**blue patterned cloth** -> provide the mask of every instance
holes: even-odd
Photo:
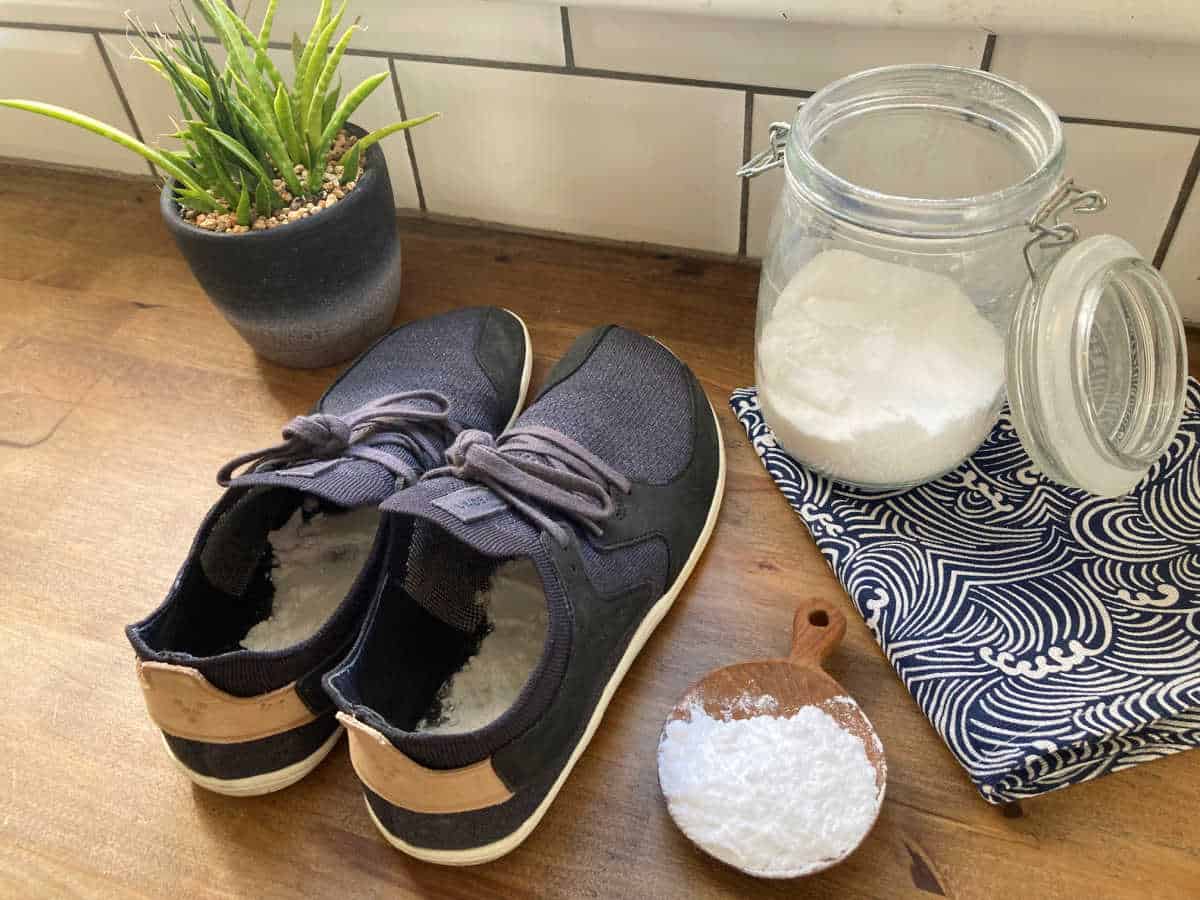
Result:
[[[1031,797],[1200,745],[1200,384],[1192,379],[1182,427],[1170,450],[1135,491],[1122,499],[1104,500],[1057,485],[1035,470],[1006,414],[972,458],[938,481],[900,492],[873,493],[844,486],[804,469],[782,450],[762,418],[754,388],[735,391],[730,403],[769,473],[801,518],[909,691],[987,800],[996,803]]]

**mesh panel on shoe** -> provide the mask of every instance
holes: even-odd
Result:
[[[419,521],[414,524],[404,582],[405,589],[412,598],[430,613],[445,623],[467,633],[474,633],[485,623],[488,609],[479,602],[492,575],[502,561],[481,554],[454,540],[429,522]]]
[[[693,428],[688,376],[684,364],[653,339],[619,328],[609,330],[584,364],[562,382],[552,388],[518,418],[518,426],[539,425],[555,429],[571,437],[630,478],[647,483],[667,483],[677,476],[690,459]]]
[[[469,308],[414,322],[387,334],[369,349],[329,388],[318,404],[318,411],[342,415],[386,394],[419,390],[435,390],[450,399],[449,417],[465,427],[496,431],[508,418],[511,399],[502,400],[476,356],[476,346],[493,311],[485,308]],[[397,477],[384,466],[370,460],[348,456],[314,472],[307,462],[298,466],[245,473],[234,480],[234,485],[277,485],[305,491],[342,506],[351,507],[380,503],[397,490]],[[440,460],[446,447],[443,438],[415,428],[407,436],[425,450],[430,460]],[[385,442],[374,443],[372,452],[393,457],[419,473],[427,466],[397,444]],[[408,401],[415,408],[437,409],[433,402],[419,399]]]
[[[200,555],[200,564],[206,578],[217,588],[231,595],[241,595],[247,588],[255,573],[257,562],[266,548],[269,530],[279,526],[300,502],[300,495],[260,487],[251,489],[223,510],[212,527]]]
[[[319,403],[321,412],[344,413],[384,394],[403,390],[430,389],[439,391],[451,398],[450,417],[468,427],[489,430],[495,429],[498,403],[495,389],[475,357],[474,346],[488,310],[468,308],[414,322],[391,333],[379,341],[333,385]]]

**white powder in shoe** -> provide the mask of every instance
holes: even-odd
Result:
[[[275,555],[271,576],[274,587],[271,615],[251,628],[240,643],[247,649],[261,651],[277,650],[299,643],[316,633],[345,598],[368,555],[379,524],[379,511],[372,506],[331,515],[315,511],[306,521],[303,508],[298,508],[281,528],[269,532],[268,538]]]
[[[484,593],[475,601],[487,608],[491,630],[483,640],[479,650],[439,691],[440,715],[433,719],[422,719],[415,728],[417,732],[463,733],[479,729],[493,721],[511,707],[540,658],[546,641],[548,616],[543,583],[533,563],[526,559],[507,562],[496,569]]]
[[[786,284],[764,326],[756,354],[759,396],[764,418],[781,445],[803,463],[838,480],[865,486],[902,486],[927,481],[952,468],[977,448],[993,426],[1004,383],[1004,341],[954,280],[940,274],[874,259],[853,251],[834,249],[818,254]]]
[[[861,738],[844,730],[830,714],[817,706],[806,706],[786,718],[763,713],[747,718],[712,718],[699,702],[692,703],[687,718],[670,721],[664,728],[658,751],[659,780],[672,817],[689,838],[713,857],[759,877],[790,878],[842,859],[857,847],[875,820],[883,799]],[[728,710],[765,711],[776,709],[774,697],[746,697]],[[831,703],[854,703],[848,698],[835,698]]]

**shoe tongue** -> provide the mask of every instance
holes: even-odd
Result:
[[[505,590],[516,589],[544,604],[548,595],[545,579],[551,563],[538,531],[486,487],[451,477],[441,477],[421,482],[394,495],[382,505],[381,510],[415,517],[409,559],[404,569],[404,586],[411,598],[438,619],[464,632],[475,633],[488,622],[490,593],[504,571]],[[509,562],[525,559],[533,567],[508,569]],[[438,529],[454,538],[447,541]]]
[[[383,511],[414,516],[437,525],[456,539],[476,551],[490,557],[538,556],[543,552],[539,531],[487,487],[449,476],[444,476],[422,481],[390,497],[381,507]]]
[[[265,486],[290,488],[314,495],[329,502],[348,508],[379,504],[405,485],[381,463],[354,457],[341,457],[336,459],[312,461],[285,468],[244,474],[231,481],[230,487]],[[399,463],[419,473],[424,469],[409,451],[393,444],[376,444],[371,449],[396,459]]]

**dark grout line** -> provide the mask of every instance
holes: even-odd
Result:
[[[141,143],[145,144],[145,138],[126,95],[106,48],[102,36],[98,33],[93,33],[93,38],[121,105],[129,121],[135,136]],[[144,161],[152,177],[158,174],[149,160]]]
[[[4,20],[0,20],[0,28],[6,28],[35,31],[42,31],[64,33],[131,37],[131,29],[106,26],[80,26],[49,23],[36,23]],[[215,36],[207,35],[201,35],[201,41],[210,44],[220,44],[219,40]],[[162,36],[172,41],[178,40],[179,32],[163,31]],[[157,37],[156,32],[148,30],[153,36]],[[273,48],[277,45],[273,42],[269,45]],[[285,49],[290,49],[290,45],[286,45]]]
[[[1200,135],[1200,127],[1172,125],[1167,125],[1152,123],[1105,119],[1064,115],[1059,117],[1064,124],[1078,124],[1149,131],[1195,135]]]
[[[88,27],[47,23],[36,23],[4,20],[0,20],[0,28],[7,28],[56,32],[94,34],[109,34],[122,35],[126,33],[124,29],[99,26]]]
[[[569,12],[568,7],[562,6],[560,9],[562,34],[564,46],[564,54],[565,66],[568,68],[574,68],[575,62]]]
[[[748,223],[750,196],[750,179],[743,177],[741,180],[740,193],[738,253],[739,259],[747,255]],[[745,95],[742,158],[743,163],[749,160],[753,154],[753,126],[754,96],[753,92],[747,91]]]
[[[986,38],[981,60],[979,68],[984,71],[991,71],[997,36],[993,33],[989,32]]]
[[[526,63],[468,57],[458,57],[430,55],[407,52],[392,52],[385,55],[397,60],[430,64],[458,66],[598,78],[621,81],[695,87],[743,92],[747,91],[765,95],[806,97],[812,96],[813,92],[775,86],[701,79],[576,66],[572,68],[548,64]],[[376,55],[367,50],[359,55]]]
[[[404,134],[420,211],[427,212],[427,206],[418,166],[412,134],[412,129],[405,129]],[[402,121],[408,118],[402,94],[394,61],[389,58],[388,64],[396,102]]]
[[[1154,267],[1160,269],[1165,261],[1178,228],[1193,192],[1200,170],[1200,141],[1198,141],[1182,183],[1153,260]]]

